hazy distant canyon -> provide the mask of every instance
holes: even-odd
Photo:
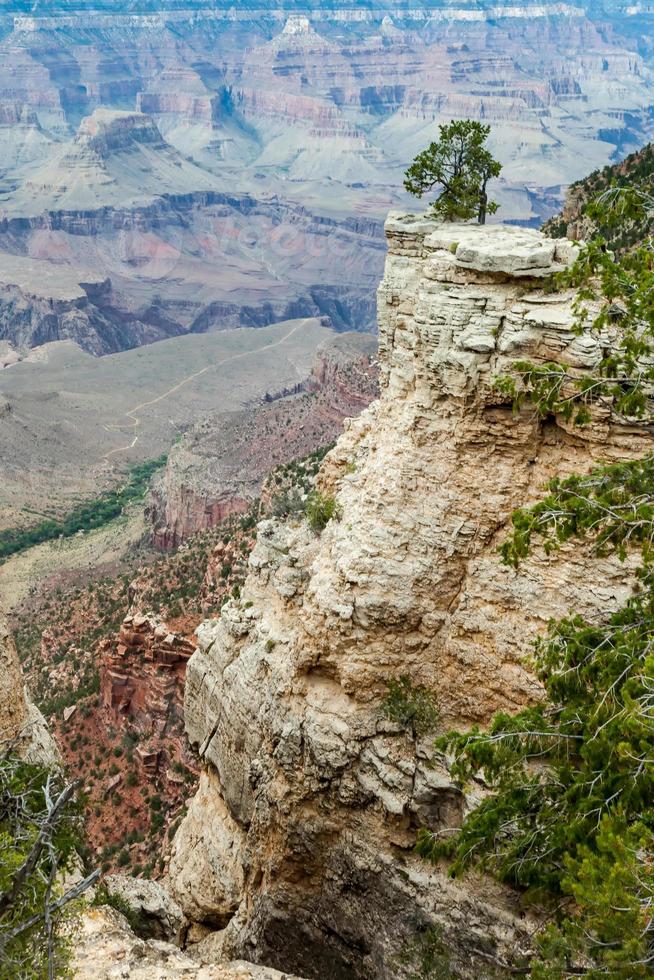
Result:
[[[492,148],[505,167],[497,193],[502,221],[537,223],[557,207],[565,184],[648,141],[654,128],[654,16],[648,7],[570,3],[445,5],[320,5],[308,15],[301,4],[199,4],[185,3],[49,3],[0,3],[0,338],[22,348],[72,338],[93,354],[103,354],[182,334],[268,324],[295,317],[328,316],[336,329],[373,329],[374,293],[383,263],[382,219],[391,205],[406,204],[401,178],[408,161],[435,135],[437,122],[462,115],[493,124]]]

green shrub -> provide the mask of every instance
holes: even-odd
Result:
[[[298,488],[293,487],[290,489],[282,492],[273,498],[271,504],[271,511],[274,517],[283,518],[295,514],[303,513],[306,505]]]
[[[312,491],[307,498],[305,510],[306,515],[309,525],[315,533],[319,533],[326,527],[330,520],[335,519],[340,519],[342,512],[340,505],[333,496],[323,494],[318,491]]]
[[[450,960],[443,939],[442,928],[431,927],[416,932],[404,946],[396,961],[398,965],[409,971],[408,976],[409,980],[451,980],[454,976],[450,967]]]
[[[384,715],[390,720],[395,722],[412,731],[415,735],[420,736],[428,733],[434,730],[438,722],[438,712],[433,700],[433,696],[429,690],[423,686],[414,686],[407,675],[403,675],[396,679],[391,679],[388,683],[388,693],[382,704]]]
[[[132,930],[138,935],[143,934],[143,922],[139,915],[122,896],[110,891],[104,882],[97,889],[92,904],[97,907],[104,906],[108,906],[114,909],[123,915],[127,920]]]

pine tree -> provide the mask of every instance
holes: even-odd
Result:
[[[406,173],[404,185],[408,192],[420,198],[438,186],[442,191],[432,205],[432,214],[447,221],[468,220],[476,217],[480,225],[485,223],[487,213],[496,213],[498,204],[488,200],[487,187],[489,179],[499,177],[501,166],[484,146],[490,132],[490,127],[472,120],[460,120],[439,126],[440,140],[433,143],[416,157]]]

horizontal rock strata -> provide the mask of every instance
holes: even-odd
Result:
[[[526,660],[534,636],[571,609],[600,620],[624,601],[631,587],[625,567],[569,547],[550,557],[538,552],[517,571],[502,566],[496,554],[514,508],[538,497],[547,478],[644,452],[647,434],[596,413],[591,426],[575,430],[559,418],[541,419],[527,403],[517,414],[492,382],[518,358],[565,362],[581,372],[592,370],[601,355],[597,339],[574,331],[571,296],[542,290],[543,279],[571,262],[574,247],[519,228],[441,225],[424,218],[392,214],[387,223],[389,254],[378,296],[381,397],[347,427],[318,475],[322,491],[336,495],[340,515],[318,536],[301,519],[261,524],[243,593],[198,630],[199,647],[188,664],[185,706],[186,730],[206,763],[200,789],[175,840],[171,872],[175,896],[189,918],[217,931],[212,940],[222,951],[316,978],[394,978],[411,974],[397,959],[425,942],[426,930],[435,929],[456,977],[488,976],[488,964],[529,948],[531,925],[514,896],[474,877],[454,884],[442,869],[427,867],[412,851],[418,827],[444,832],[458,824],[468,806],[442,762],[433,758],[430,736],[419,739],[386,719],[381,708],[389,678],[405,675],[432,690],[441,725],[483,723],[498,709],[514,710],[541,696]]]

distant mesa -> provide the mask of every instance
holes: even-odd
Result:
[[[399,35],[402,33],[396,26],[391,16],[387,14],[383,18],[380,30],[384,36],[394,37]]]
[[[305,16],[297,15],[292,15],[287,20],[283,30],[283,34],[292,35],[308,35],[316,33],[311,26],[309,18]]]
[[[289,49],[304,48],[317,49],[330,52],[338,50],[335,46],[315,30],[307,16],[303,15],[290,15],[287,19],[282,32],[273,38],[266,47],[283,51]]]
[[[131,143],[149,144],[166,150],[166,145],[156,125],[150,116],[139,112],[98,108],[89,116],[82,119],[74,142],[80,144],[85,144],[102,156],[106,156],[113,151],[126,149]]]
[[[98,108],[89,116],[83,118],[74,139],[59,146],[46,161],[27,173],[24,184],[10,191],[3,200],[7,213],[24,216],[62,210],[78,212],[155,200],[167,194],[184,194],[217,190],[216,178],[190,161],[164,139],[152,117],[141,112]]]

